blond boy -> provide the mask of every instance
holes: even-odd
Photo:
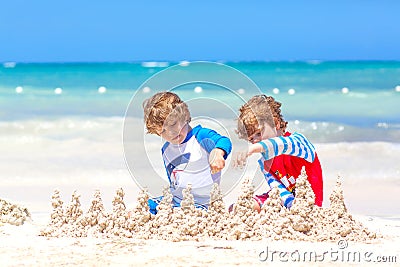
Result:
[[[182,191],[188,184],[192,184],[192,192],[196,207],[205,208],[209,205],[211,187],[213,183],[220,183],[221,175],[221,171],[225,165],[225,160],[231,151],[232,145],[228,137],[222,136],[213,130],[198,125],[193,128],[190,126],[191,116],[187,104],[181,100],[177,94],[170,92],[160,92],[151,97],[143,103],[144,111],[144,120],[148,133],[155,134],[161,137],[166,141],[162,148],[162,156],[170,185],[170,189],[173,196],[173,205],[178,208],[183,197]],[[156,207],[163,197],[149,199],[150,212],[155,214],[157,211]]]

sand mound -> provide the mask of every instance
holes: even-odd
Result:
[[[140,238],[145,239],[161,239],[173,241],[190,240],[202,240],[210,238],[228,240],[257,240],[264,239],[310,241],[335,241],[345,238],[350,241],[360,241],[364,242],[378,238],[376,234],[368,230],[360,223],[354,220],[347,210],[344,202],[342,189],[339,177],[335,188],[330,197],[331,205],[327,208],[321,208],[314,205],[315,196],[307,179],[304,169],[296,182],[296,198],[290,210],[283,206],[277,189],[271,190],[270,195],[259,214],[252,210],[252,197],[254,193],[253,187],[248,179],[243,185],[242,192],[233,208],[232,212],[228,213],[218,186],[215,184],[212,191],[209,210],[195,209],[190,185],[184,191],[184,197],[180,208],[171,208],[172,195],[166,187],[163,192],[164,198],[158,207],[157,215],[150,214],[147,205],[148,195],[146,191],[142,191],[138,197],[137,205],[133,211],[128,212],[123,201],[124,193],[122,189],[118,190],[113,202],[113,210],[109,213],[105,211],[99,191],[95,192],[90,208],[85,214],[81,209],[78,195],[74,193],[70,204],[64,209],[59,193],[55,191],[52,200],[53,211],[49,225],[40,234],[44,236],[55,237],[66,236],[70,237],[99,236],[110,237],[115,236]]]
[[[24,224],[25,221],[31,217],[29,211],[24,207],[14,204],[2,199],[0,199],[0,223],[6,223],[18,226]]]

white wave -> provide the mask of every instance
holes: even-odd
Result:
[[[348,92],[348,94],[350,97],[359,98],[366,98],[368,97],[368,93],[356,92]]]
[[[140,64],[144,67],[151,68],[158,67],[162,68],[163,67],[167,67],[169,66],[169,62],[143,62]]]
[[[313,65],[318,65],[324,62],[321,60],[310,60],[305,62],[308,64]]]
[[[385,142],[339,142],[341,143],[319,144],[314,144],[322,166],[326,179],[334,179],[340,174],[346,180],[360,181],[364,180],[389,181],[400,181],[400,165],[397,163],[400,162],[400,144]]]
[[[180,62],[179,61],[179,65],[183,67],[189,66],[190,64],[190,62],[185,60]]]
[[[4,62],[3,65],[4,68],[15,68],[16,64],[16,62]]]

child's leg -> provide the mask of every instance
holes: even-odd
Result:
[[[277,180],[271,176],[270,175],[267,179],[267,181],[271,189],[275,187],[277,187],[279,191],[283,204],[286,208],[290,209],[293,203],[294,197],[292,193],[288,191],[284,185]]]

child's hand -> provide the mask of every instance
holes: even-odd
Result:
[[[238,152],[234,155],[232,160],[233,166],[233,168],[243,168],[246,164],[247,158],[253,154],[255,153],[259,153],[264,152],[264,149],[262,145],[258,143],[256,143],[251,145],[250,145],[247,151],[244,151]]]
[[[214,174],[220,172],[225,166],[225,158],[224,160],[225,151],[221,149],[217,148],[214,148],[210,153],[209,161],[211,170],[211,173]]]
[[[241,152],[237,152],[233,155],[232,160],[233,168],[238,168],[242,169],[246,164],[247,159],[248,155],[247,156],[248,151],[239,151]]]

